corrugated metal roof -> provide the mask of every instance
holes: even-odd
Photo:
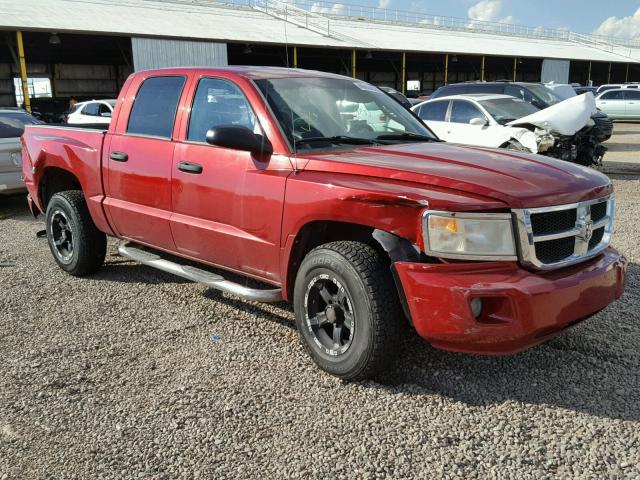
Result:
[[[355,48],[424,52],[440,52],[600,61],[609,62],[639,62],[627,56],[605,51],[585,45],[559,40],[525,38],[476,32],[455,32],[422,26],[396,25],[331,18],[311,13],[307,19],[297,18],[291,13],[287,14],[288,21],[283,21],[281,13],[265,11],[235,5],[227,7],[199,2],[191,4],[148,0],[19,0],[0,0],[0,27],[6,29],[41,30],[63,32],[75,32],[191,39],[202,39],[248,43],[290,44],[304,46]]]

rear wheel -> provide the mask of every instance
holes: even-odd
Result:
[[[81,276],[93,273],[103,265],[106,254],[106,235],[97,229],[89,213],[83,193],[79,191],[64,191],[56,194],[52,197],[47,206],[46,217],[46,229],[48,242],[55,261],[65,271],[76,276]]]
[[[400,333],[402,315],[387,261],[382,254],[366,244],[350,241],[327,243],[311,251],[304,259],[297,274],[294,293],[294,304],[297,326],[302,342],[317,365],[330,374],[349,380],[360,380],[374,377],[391,364]]]

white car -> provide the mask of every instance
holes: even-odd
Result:
[[[541,112],[538,108],[521,99],[501,94],[465,94],[428,100],[411,108],[437,136],[447,142],[466,144],[497,148],[507,148],[534,153],[545,151],[554,146],[554,138],[546,130],[537,128],[533,131],[523,127],[512,126],[508,123]]]
[[[627,89],[618,89],[606,90],[596,97],[596,104],[598,108],[607,114],[610,118],[620,120],[640,120],[640,90]]]
[[[605,91],[615,89],[624,89],[628,88],[633,89],[640,89],[640,83],[630,82],[632,83],[612,84],[604,84],[598,87],[595,94],[596,96],[600,94]]]
[[[104,124],[108,125],[111,121],[116,102],[116,100],[93,100],[91,101],[81,102],[76,104],[68,115],[67,122],[69,124]]]

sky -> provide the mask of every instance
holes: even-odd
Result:
[[[535,27],[539,26],[566,29],[582,33],[592,33],[640,40],[640,0],[466,0],[345,0],[344,3],[377,5],[382,8],[416,11],[436,15],[451,16],[476,20],[501,21]]]

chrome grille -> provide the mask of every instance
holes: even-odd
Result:
[[[553,269],[579,262],[596,255],[609,245],[613,223],[614,201],[611,197],[566,205],[517,210],[513,211],[517,220],[520,259],[523,264],[540,269]]]

